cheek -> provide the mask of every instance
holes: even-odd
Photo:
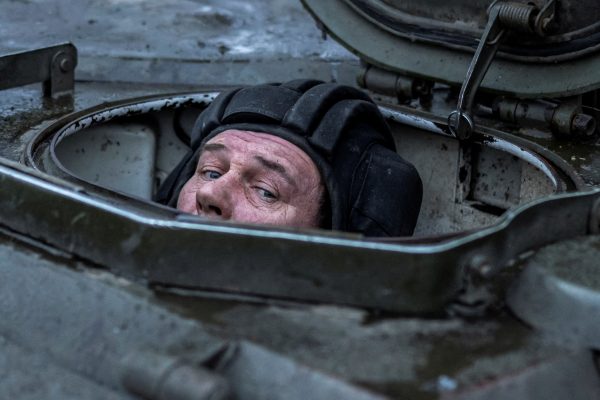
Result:
[[[320,202],[323,195],[324,189],[322,185],[318,185],[317,188],[314,188],[298,198],[298,202],[294,210],[293,220],[296,226],[311,227],[318,227],[320,218]]]
[[[317,227],[318,223],[317,213],[314,210],[303,207],[299,207],[288,205],[276,211],[272,211],[256,217],[255,222],[264,223],[278,226],[301,227]]]
[[[236,207],[235,212],[231,219],[234,221],[241,222],[259,224],[278,226],[297,226],[290,220],[289,215],[291,213],[281,210],[272,210],[258,209],[254,207],[241,204]]]
[[[272,217],[274,213],[274,210],[268,207],[261,207],[256,200],[250,197],[254,194],[249,190],[244,190],[244,188],[239,188],[229,187],[229,193],[231,201],[231,220],[240,222],[259,223],[267,223]]]
[[[191,178],[183,187],[179,195],[177,203],[177,209],[188,213],[197,214],[196,201],[196,192],[194,178]]]
[[[279,207],[273,208],[269,208],[255,207],[246,202],[239,201],[235,211],[235,215],[232,219],[242,222],[247,222],[279,226],[315,228],[319,226],[319,213],[320,209],[319,202],[321,198],[321,190],[313,193],[308,193],[304,196],[299,197],[291,204],[285,204]]]

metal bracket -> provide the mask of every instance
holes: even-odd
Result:
[[[457,107],[448,117],[448,125],[451,133],[461,140],[468,139],[475,128],[472,113],[475,94],[488,70],[501,42],[506,36],[507,29],[543,36],[546,29],[554,17],[555,0],[549,0],[540,12],[535,5],[503,1],[495,1],[488,10],[488,21],[474,56],[470,64],[460,92]]]
[[[44,95],[55,99],[65,95],[72,95],[74,90],[74,71],[77,64],[77,48],[70,42],[58,45],[0,56],[0,90],[8,89],[38,82],[42,82]]]
[[[535,20],[533,27],[538,36],[543,37],[549,25],[555,17],[556,1],[554,0],[549,0],[544,6],[538,14]]]

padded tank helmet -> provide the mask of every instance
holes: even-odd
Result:
[[[397,154],[391,132],[377,106],[365,93],[353,87],[313,80],[295,80],[282,84],[268,84],[234,89],[223,92],[198,117],[190,136],[191,150],[169,176],[158,192],[156,200],[174,207],[180,191],[187,180],[193,175],[202,145],[218,134],[230,129],[262,132],[276,135],[296,145],[310,156],[318,168],[327,191],[326,211],[322,228],[362,233],[367,236],[404,236],[413,234],[422,200],[422,182],[415,168]]]

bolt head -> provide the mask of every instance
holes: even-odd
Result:
[[[72,71],[73,68],[73,64],[72,60],[68,57],[63,57],[59,62],[59,66],[62,72],[68,72]]]
[[[572,132],[575,134],[585,136],[589,136],[593,135],[596,129],[596,123],[595,118],[589,115],[581,113],[577,113],[573,118],[571,125]]]

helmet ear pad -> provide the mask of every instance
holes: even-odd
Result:
[[[395,157],[396,153],[376,143],[364,156],[355,172],[351,188],[351,207],[348,225],[360,232],[368,232],[373,236],[405,236],[412,235],[416,224],[422,198],[422,182],[415,167],[400,158]]]
[[[362,122],[352,126],[346,133],[346,139],[340,142],[333,156],[332,178],[328,181],[334,183],[329,190],[332,204],[337,203],[337,209],[332,210],[332,219],[337,229],[363,233],[369,236],[409,236],[414,232],[422,200],[422,182],[418,173],[414,166],[403,159],[382,138],[378,132],[372,130],[371,124]]]

